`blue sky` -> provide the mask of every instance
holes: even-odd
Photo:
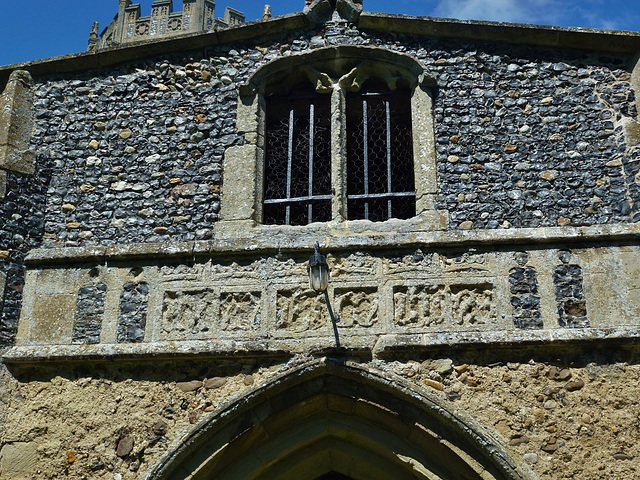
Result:
[[[636,0],[395,0],[391,2],[380,0],[364,0],[364,10],[374,12],[399,13],[413,15],[551,25],[640,31],[640,1]],[[88,35],[93,21],[98,20],[102,29],[112,20],[118,9],[118,0],[0,0],[0,65],[4,65],[80,52],[86,49]],[[222,16],[226,6],[231,6],[244,12],[248,21],[261,18],[263,7],[268,0],[218,0],[216,6],[218,16]],[[274,0],[270,2],[274,16],[302,10],[305,0],[286,1]],[[143,15],[149,15],[152,0],[140,0]],[[174,0],[174,9],[181,10],[182,0]]]

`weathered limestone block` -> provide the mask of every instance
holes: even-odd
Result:
[[[225,172],[233,172],[233,174],[225,175],[222,191],[222,198],[220,215],[223,220],[250,220],[256,218],[256,186],[255,175],[256,169],[255,148],[250,145],[230,147],[225,154],[223,167]]]
[[[17,475],[32,473],[36,466],[38,460],[37,445],[35,442],[15,442],[17,443],[5,444],[0,452],[0,473],[8,478],[16,478]]]
[[[35,166],[35,154],[30,150],[29,144],[34,128],[34,122],[32,113],[33,97],[31,89],[33,82],[29,72],[21,70],[15,70],[11,75],[8,83],[0,98],[0,168],[30,174],[34,172]]]
[[[292,333],[311,332],[319,330],[328,325],[324,313],[322,296],[310,290],[284,290],[277,293],[277,298],[276,329],[283,332]]]
[[[71,343],[73,331],[74,315],[77,300],[75,295],[43,295],[36,297],[33,309],[33,317],[39,320],[32,323],[29,333],[29,340],[35,344],[55,344],[60,343],[67,344]]]

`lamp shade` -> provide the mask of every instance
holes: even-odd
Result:
[[[325,256],[319,253],[319,246],[316,241],[315,248],[315,253],[310,257],[309,262],[308,269],[310,288],[317,292],[323,292],[327,290],[329,278],[329,268]]]

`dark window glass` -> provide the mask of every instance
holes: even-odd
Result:
[[[347,94],[347,178],[348,218],[382,221],[392,218],[406,219],[415,216],[415,183],[413,161],[413,146],[409,92],[390,92],[386,86],[369,82],[360,92]]]
[[[313,222],[322,222],[331,220],[331,179],[330,96],[317,94],[313,92],[281,96],[275,95],[267,98],[266,109],[266,138],[264,190],[264,224],[303,225]]]

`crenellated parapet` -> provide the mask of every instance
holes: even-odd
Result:
[[[155,40],[189,33],[204,32],[230,27],[243,23],[245,18],[243,13],[230,7],[226,7],[224,18],[215,18],[215,2],[211,0],[183,0],[183,11],[173,12],[173,0],[154,0],[150,16],[142,17],[140,4],[135,4],[128,0],[121,0],[118,13],[113,21],[99,34],[98,23],[94,21],[88,44],[88,50],[93,51],[119,45],[148,40]]]

